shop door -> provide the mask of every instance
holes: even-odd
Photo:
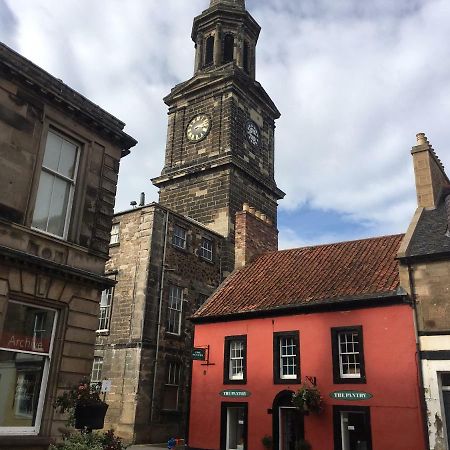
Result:
[[[365,408],[335,407],[335,435],[336,439],[335,444],[335,448],[339,450],[371,450],[371,438],[370,419],[369,408]]]
[[[279,407],[279,422],[280,426],[279,445],[279,450],[296,450],[296,443],[303,439],[303,417],[298,409],[291,407]]]
[[[221,450],[247,450],[247,405],[240,403],[222,403]]]

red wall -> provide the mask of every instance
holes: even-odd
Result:
[[[220,323],[195,325],[195,347],[210,346],[210,366],[202,366],[200,361],[193,361],[193,372],[190,419],[189,445],[194,448],[218,450],[220,446],[220,418],[221,402],[234,401],[218,394],[224,389],[243,389],[252,392],[250,397],[233,400],[239,402],[248,401],[248,450],[264,450],[260,439],[265,435],[272,435],[272,416],[267,412],[278,392],[288,389],[295,391],[297,385],[273,385],[273,332],[300,330],[300,358],[301,376],[315,376],[325,402],[325,411],[320,415],[311,414],[305,418],[305,437],[313,446],[313,450],[332,450],[334,446],[332,405],[370,406],[373,450],[421,450],[425,449],[419,405],[419,396],[415,356],[416,352],[412,310],[407,304],[383,307],[337,312],[319,313]],[[365,365],[367,384],[333,384],[331,336],[330,327],[362,325]],[[223,385],[224,336],[247,335],[247,385]],[[330,399],[329,393],[337,390],[356,390],[370,393],[374,396],[371,400],[349,402]]]

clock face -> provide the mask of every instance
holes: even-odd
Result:
[[[257,146],[259,145],[260,139],[260,132],[258,127],[255,122],[249,120],[246,124],[245,130],[247,139],[252,145]]]
[[[211,120],[207,115],[201,114],[193,118],[187,126],[186,133],[188,140],[192,142],[196,142],[201,140],[206,137],[210,130],[211,126]]]

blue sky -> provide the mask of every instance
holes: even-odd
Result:
[[[257,77],[283,113],[276,130],[276,177],[278,184],[287,194],[279,209],[280,246],[284,248],[405,231],[416,205],[410,148],[415,144],[415,133],[424,131],[445,165],[450,164],[450,60],[447,55],[450,38],[450,1],[441,0],[247,0],[247,7],[262,27],[257,53]],[[0,39],[127,123],[126,131],[138,139],[140,143],[122,163],[116,209],[124,209],[144,191],[148,200],[157,200],[157,193],[148,180],[161,172],[166,137],[167,111],[162,99],[175,84],[192,77],[194,50],[190,35],[193,18],[208,6],[209,0],[63,0],[0,0]]]

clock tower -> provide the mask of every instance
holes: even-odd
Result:
[[[151,180],[160,190],[160,204],[198,221],[227,238],[227,247],[224,251],[224,270],[230,272],[234,267],[234,233],[235,213],[242,210],[243,203],[248,203],[264,214],[276,225],[278,200],[285,196],[274,181],[274,141],[275,121],[281,114],[261,85],[255,80],[256,48],[260,27],[251,15],[246,11],[245,0],[210,0],[210,7],[194,19],[192,37],[196,48],[194,74],[191,79],[176,86],[164,100],[169,108],[169,119],[164,167],[160,176]]]

